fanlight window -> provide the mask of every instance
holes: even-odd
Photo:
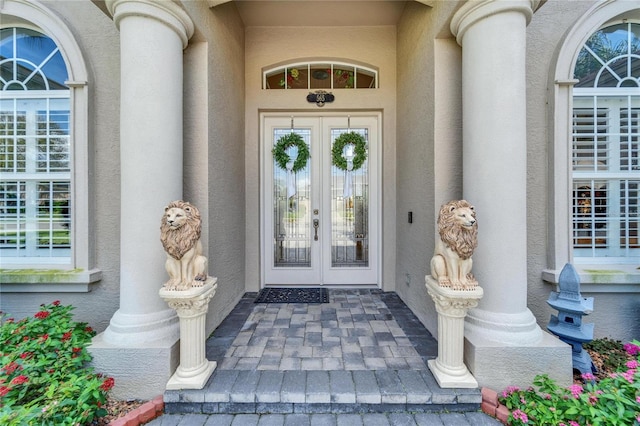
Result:
[[[352,64],[336,62],[300,62],[263,70],[263,89],[303,89],[307,90],[316,89],[373,89],[378,88],[378,73],[376,69]]]
[[[578,56],[574,72],[575,78],[579,80],[574,88],[573,99],[572,172],[573,196],[573,244],[575,258],[605,258],[634,261],[640,254],[640,125],[640,24],[626,22],[601,28],[588,39]]]

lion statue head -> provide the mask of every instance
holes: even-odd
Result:
[[[438,218],[438,226],[440,237],[443,243],[457,254],[462,259],[470,259],[478,245],[477,236],[478,231],[475,208],[466,200],[456,200],[446,203],[441,207]]]
[[[161,222],[161,241],[166,253],[175,259],[179,260],[191,249],[196,245],[200,238],[202,227],[200,213],[198,209],[188,202],[180,200],[171,202],[165,209]]]

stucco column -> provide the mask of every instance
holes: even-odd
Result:
[[[454,16],[451,28],[462,48],[463,74],[463,197],[476,205],[481,226],[479,246],[474,255],[474,274],[485,290],[485,294],[478,307],[469,311],[467,319],[467,328],[491,339],[512,344],[535,342],[541,338],[541,331],[527,305],[527,211],[526,188],[526,27],[532,15],[536,0],[482,0],[467,2]]]
[[[183,52],[194,29],[191,19],[177,4],[169,0],[107,0],[106,4],[120,33],[120,78],[121,88],[120,111],[121,204],[120,221],[120,306],[113,316],[107,329],[95,338],[91,348],[96,368],[119,378],[113,394],[119,399],[153,397],[164,390],[166,382],[175,369],[178,361],[179,322],[175,311],[167,306],[157,293],[167,279],[164,264],[166,258],[160,240],[160,220],[166,204],[182,197],[183,181]]]
[[[158,295],[158,289],[166,279],[164,267],[165,256],[159,240],[159,223],[164,207],[171,201],[182,198],[183,176],[182,110],[183,84],[183,67],[182,52],[194,30],[193,24],[187,14],[172,1],[128,0],[115,0],[106,2],[120,33],[121,102],[120,107],[121,207],[120,233],[121,237],[120,308],[114,315],[105,335],[106,341],[139,343],[148,340],[157,340],[169,335],[178,335],[179,326],[173,310],[169,309]]]
[[[527,152],[526,111],[526,29],[539,0],[469,0],[453,16],[451,29],[462,49],[463,111],[463,197],[476,205],[479,227],[479,245],[474,255],[473,273],[484,290],[484,295],[476,308],[469,310],[465,322],[465,361],[480,385],[500,390],[509,385],[530,386],[536,374],[545,373],[564,385],[571,381],[571,352],[569,347],[540,328],[527,305]]]

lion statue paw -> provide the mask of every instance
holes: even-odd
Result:
[[[472,266],[472,256],[477,246],[477,224],[475,208],[466,200],[449,201],[441,207],[438,218],[439,239],[437,239],[434,254],[431,260],[431,276],[436,280],[440,286],[450,288],[454,290],[464,290],[476,287],[478,283],[471,272]]]
[[[202,245],[200,240],[201,230],[201,220],[199,211],[196,207],[185,201],[180,200],[171,202],[166,208],[161,223],[161,241],[167,256],[165,267],[170,278],[163,286],[169,290],[187,290],[193,287],[202,287],[207,279],[207,259],[202,254]]]

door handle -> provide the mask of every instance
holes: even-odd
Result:
[[[314,219],[313,221],[313,225],[315,233],[314,238],[315,241],[318,241],[318,233],[319,223],[319,219]]]

